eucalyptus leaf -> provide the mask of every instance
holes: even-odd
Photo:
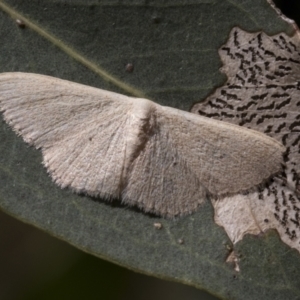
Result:
[[[217,51],[226,41],[232,28],[236,26],[251,32],[263,30],[269,35],[284,32],[291,35],[294,31],[292,24],[283,20],[266,0],[231,1],[215,0],[177,0],[169,1],[115,0],[71,1],[53,0],[12,1],[0,1],[0,72],[17,71],[45,74],[125,94],[138,96],[142,95],[163,105],[189,110],[193,104],[202,100],[227,80],[218,70],[222,65]],[[2,121],[0,131],[0,205],[2,210],[55,236],[68,242],[84,251],[137,271],[161,278],[178,281],[206,290],[222,298],[229,299],[300,299],[299,280],[300,254],[282,243],[275,232],[271,231],[259,237],[249,236],[233,247],[239,256],[241,272],[237,272],[226,260],[233,246],[222,228],[214,223],[212,206],[209,199],[197,213],[174,220],[166,220],[123,205],[118,202],[109,203],[82,195],[73,194],[70,190],[62,190],[53,183],[42,165],[42,156],[40,152],[28,146]],[[132,72],[125,71],[129,62],[135,67]],[[154,223],[161,223],[161,229],[154,228]],[[17,23],[17,19],[24,23],[24,28]]]

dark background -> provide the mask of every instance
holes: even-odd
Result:
[[[285,15],[291,19],[293,19],[298,25],[299,27],[300,21],[300,1],[298,0],[273,0],[273,1],[276,5],[282,12]]]

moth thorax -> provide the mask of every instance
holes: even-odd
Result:
[[[135,99],[135,104],[130,112],[129,129],[126,146],[126,159],[127,163],[131,163],[140,153],[145,147],[147,142],[153,133],[154,129],[155,121],[154,115],[153,113],[155,109],[153,103],[148,100],[144,99]]]

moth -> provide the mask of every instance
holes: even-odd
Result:
[[[108,200],[116,198],[129,205],[135,205],[147,212],[151,212],[166,217],[179,216],[195,212],[208,196],[219,197],[244,192],[262,183],[282,169],[284,148],[282,144],[262,133],[225,122],[215,120],[170,107],[161,106],[147,99],[135,98],[47,76],[27,73],[1,73],[0,78],[0,108],[7,123],[29,144],[42,151],[44,164],[55,183],[62,188],[68,187],[77,192]]]

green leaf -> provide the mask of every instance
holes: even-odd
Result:
[[[193,103],[201,101],[217,87],[223,84],[226,78],[218,70],[221,66],[218,50],[226,41],[232,28],[237,25],[247,31],[263,31],[270,35],[282,32],[292,34],[293,26],[282,20],[265,0],[242,1],[238,0],[159,0],[145,1],[141,0],[37,1],[5,1],[0,1],[0,72],[19,71],[45,74],[129,95],[144,96],[161,104],[189,110]],[[192,285],[227,299],[300,299],[299,280],[300,254],[282,243],[275,232],[269,232],[260,237],[249,236],[235,246],[235,251],[239,254],[241,270],[238,274],[226,260],[232,246],[223,229],[213,222],[213,210],[209,199],[197,213],[175,220],[165,220],[125,206],[117,202],[107,203],[101,200],[73,194],[70,190],[62,190],[53,183],[42,165],[41,153],[25,144],[3,121],[0,130],[0,205],[4,211],[49,233],[87,252],[143,273]],[[126,72],[125,65],[131,63],[135,66],[132,73]],[[24,20],[25,28],[18,27],[16,19]],[[156,222],[162,223],[162,227],[159,231],[152,225]]]

